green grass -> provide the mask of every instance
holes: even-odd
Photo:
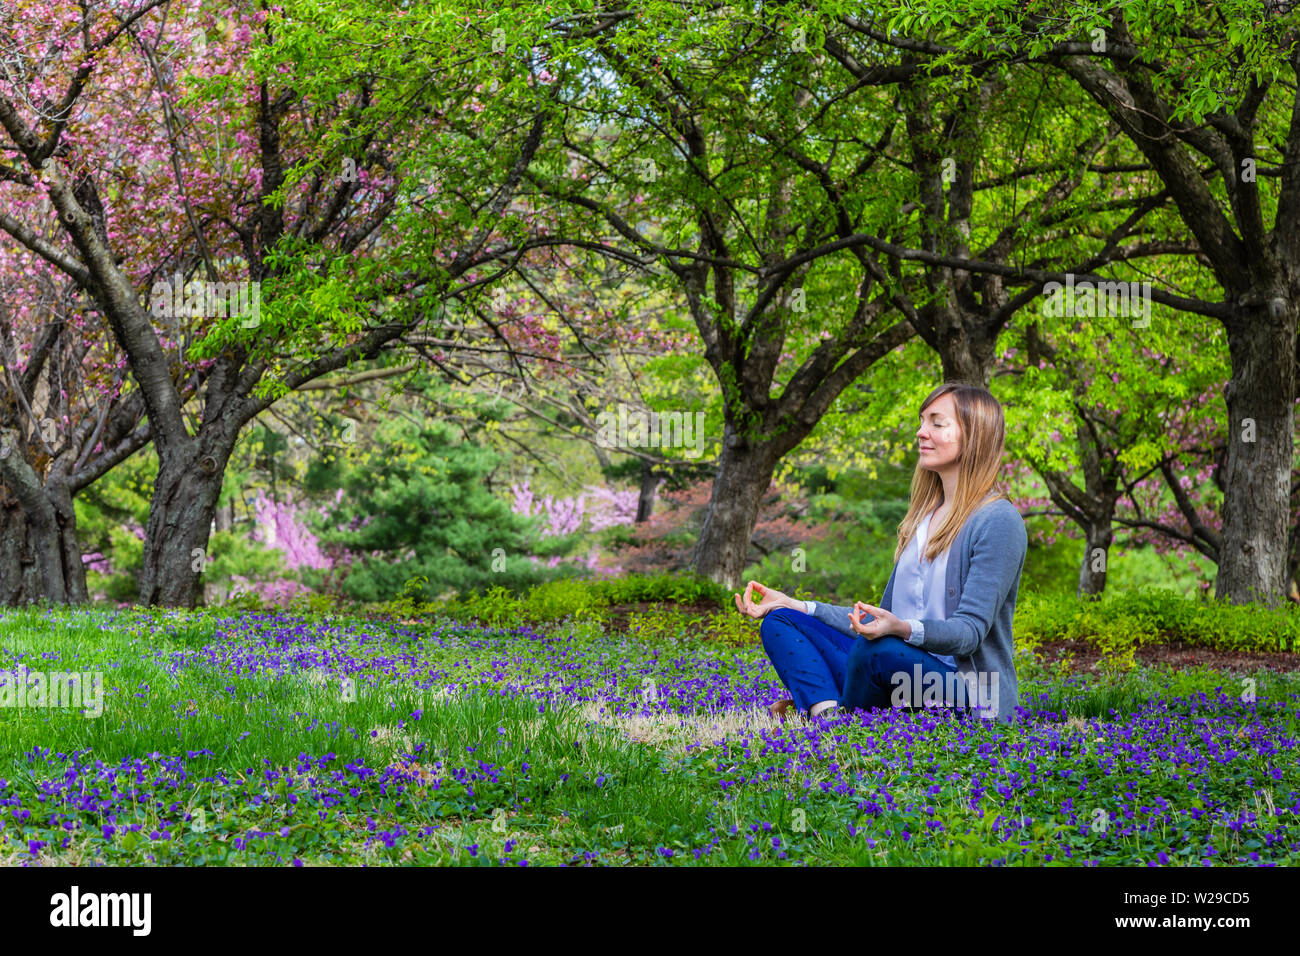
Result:
[[[432,640],[442,621],[395,631],[375,622],[354,622],[355,635],[337,630],[341,619],[311,621],[317,643],[333,653],[401,661],[390,680],[359,669],[353,696],[301,669],[234,674],[207,664],[173,667],[169,655],[195,651],[216,639],[222,614],[105,614],[23,611],[0,617],[0,671],[21,654],[31,668],[104,672],[106,707],[98,720],[59,709],[0,709],[0,799],[18,797],[32,817],[0,816],[0,859],[13,863],[341,864],[638,863],[891,865],[900,864],[1096,862],[1132,865],[1166,851],[1175,861],[1198,865],[1208,844],[1225,863],[1255,851],[1276,862],[1296,862],[1296,835],[1282,816],[1237,829],[1210,818],[1296,804],[1300,775],[1284,750],[1300,738],[1295,675],[1253,674],[1256,703],[1241,702],[1242,678],[1203,669],[1142,669],[1091,683],[1039,674],[1022,681],[1022,699],[1056,715],[1048,721],[1011,728],[968,726],[930,714],[892,715],[833,728],[739,726],[725,736],[699,730],[686,752],[593,718],[592,707],[511,690],[511,680],[540,680],[569,661],[568,675],[609,672],[620,694],[636,695],[647,673],[668,688],[712,672],[744,684],[762,653],[756,645],[707,654],[686,630],[663,628],[632,639],[588,622],[524,636],[478,630]],[[1102,810],[1119,830],[1133,812],[1162,801],[1180,809],[1146,833],[1082,832],[1066,818]],[[1141,765],[1090,742],[1129,736],[1140,749],[1180,740],[1186,763]],[[121,767],[118,832],[107,840],[95,801],[109,795],[102,768]],[[79,751],[78,809],[52,796]],[[414,679],[430,670],[453,675],[462,692],[448,697]],[[653,719],[664,728],[677,727],[693,715],[666,713]],[[988,775],[978,806],[972,806],[977,771]],[[1035,771],[1025,748],[1040,748]],[[1240,739],[1239,756],[1220,759]]]

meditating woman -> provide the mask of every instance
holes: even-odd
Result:
[[[894,567],[878,607],[859,601],[851,608],[795,599],[752,580],[735,600],[741,612],[761,620],[762,645],[793,700],[776,701],[768,710],[780,718],[790,706],[812,717],[843,709],[940,704],[971,709],[982,716],[1011,720],[1017,704],[1017,684],[1012,659],[1012,622],[1019,581],[1028,547],[1024,521],[996,480],[1004,449],[1005,424],[1001,406],[984,387],[950,382],[935,389],[922,404],[918,432],[920,458],[912,478],[909,510],[899,527]]]

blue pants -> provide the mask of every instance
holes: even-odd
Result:
[[[914,703],[909,693],[916,684],[916,665],[920,666],[920,676],[934,671],[940,678],[956,670],[927,652],[893,636],[874,639],[845,634],[801,611],[781,608],[767,613],[762,620],[760,633],[764,649],[799,710],[806,712],[812,705],[822,701],[835,700],[844,709],[890,707],[897,691],[909,707]],[[905,686],[895,677],[900,673],[906,675],[908,682]],[[919,704],[922,690],[917,686],[915,703]]]

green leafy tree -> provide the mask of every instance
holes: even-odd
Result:
[[[1289,557],[1290,490],[1295,436],[1297,317],[1300,312],[1300,182],[1295,173],[1300,147],[1295,36],[1300,14],[1293,5],[1254,0],[1209,3],[1173,0],[1138,3],[1107,2],[1088,6],[997,0],[972,12],[968,4],[937,2],[915,5],[905,0],[875,8],[876,36],[904,52],[926,51],[929,67],[965,74],[987,70],[991,61],[1035,63],[1069,77],[1141,153],[1164,187],[1218,287],[1215,293],[1168,303],[1218,320],[1226,333],[1232,370],[1223,392],[1230,426],[1224,473],[1223,530],[1215,597],[1276,605],[1284,596]]]

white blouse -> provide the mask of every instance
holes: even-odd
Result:
[[[933,513],[922,518],[911,541],[900,556],[895,577],[891,612],[910,624],[911,633],[906,642],[915,646],[922,646],[924,634],[922,619],[946,620],[946,608],[944,592],[950,547],[937,555],[933,561],[924,561],[923,554]],[[956,667],[955,657],[949,655],[930,654],[950,666]],[[805,601],[806,613],[813,615],[817,602]]]

